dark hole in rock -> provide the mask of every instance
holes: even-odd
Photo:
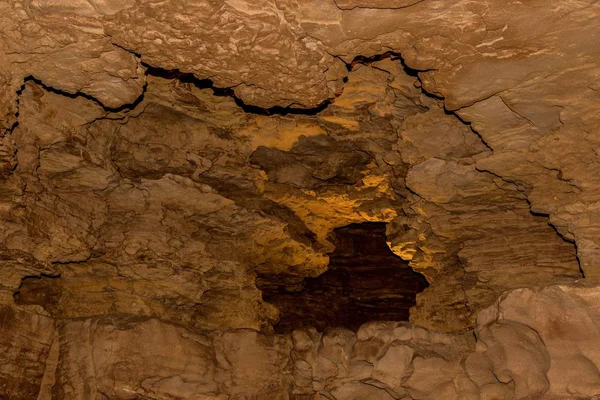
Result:
[[[61,291],[57,283],[57,277],[43,276],[38,277],[27,277],[23,278],[19,289],[13,296],[16,304],[23,305],[40,305],[46,309],[46,311],[52,312],[58,303],[61,295]]]
[[[275,327],[276,333],[288,333],[297,328],[314,327],[321,331],[328,327],[343,327],[354,330],[364,323],[370,321],[408,321],[410,308],[415,305],[416,295],[428,286],[425,277],[411,269],[407,262],[395,255],[386,244],[386,223],[362,223],[339,228],[334,231],[336,247],[334,252],[330,254],[329,270],[315,278],[302,278],[286,275],[258,275],[257,286],[263,293],[263,299],[279,308],[280,312],[280,320]]]

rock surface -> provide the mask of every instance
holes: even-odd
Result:
[[[424,290],[428,285],[424,276],[413,271],[406,262],[391,252],[386,243],[386,225],[381,223],[362,223],[336,229],[334,233],[335,250],[329,256],[328,271],[315,278],[300,278],[284,275],[258,275],[256,283],[265,301],[274,305],[280,310],[279,320],[274,328],[277,333],[289,333],[295,329],[313,327],[320,331],[333,326],[356,330],[364,323],[372,321],[405,321],[409,319],[410,308],[414,306],[416,295]]]
[[[90,1],[11,0],[0,4],[0,360],[0,399],[274,399],[418,399],[591,398],[600,394],[597,354],[600,262],[600,90],[599,3],[591,0],[561,0],[553,2],[487,1],[360,0]],[[315,321],[314,327],[282,336],[272,334],[287,306],[260,292],[261,282],[303,282],[325,276],[334,248],[333,229],[360,223],[387,223],[387,247],[427,279],[429,287],[418,295],[408,322],[371,323],[355,332]]]
[[[600,338],[600,300],[598,286],[580,283],[514,290],[506,293],[480,314],[474,331],[462,334],[443,334],[406,323],[392,322],[373,322],[364,325],[356,332],[340,328],[328,328],[322,334],[313,329],[297,329],[290,335],[269,335],[246,329],[205,332],[186,328],[155,319],[120,315],[61,321],[46,346],[45,356],[50,360],[54,349],[57,357],[50,362],[30,365],[28,371],[37,378],[20,376],[11,381],[13,386],[0,386],[5,397],[19,399],[31,398],[22,382],[29,378],[31,387],[44,379],[39,399],[139,398],[192,399],[263,398],[278,399],[550,399],[592,398],[600,392],[600,353],[595,345]],[[19,361],[18,343],[14,343],[3,355],[3,362]],[[33,325],[29,330],[52,333],[44,325]]]

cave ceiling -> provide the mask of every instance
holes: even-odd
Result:
[[[335,232],[364,224],[378,227],[388,261],[421,280],[403,312],[412,323],[452,335],[474,329],[478,314],[509,289],[597,279],[600,270],[600,3],[586,0],[533,1],[409,0],[199,0],[195,1],[99,0],[11,0],[0,3],[0,303],[8,311],[37,316],[37,324],[105,317],[147,318],[195,330],[252,329],[269,334],[295,319],[308,327],[310,318],[295,307],[292,286],[307,285],[305,307],[339,297],[310,284],[344,264]]]

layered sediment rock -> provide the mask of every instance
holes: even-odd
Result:
[[[315,278],[302,278],[286,275],[259,275],[256,282],[264,300],[276,306],[280,311],[279,320],[275,326],[276,333],[289,333],[298,328],[315,328],[321,332],[328,327],[341,327],[356,331],[364,323],[371,321],[408,321],[410,310],[416,303],[415,297],[428,286],[425,277],[411,269],[406,261],[395,255],[388,247],[386,241],[386,226],[382,223],[362,223],[336,229],[333,238],[336,248],[329,256],[328,271]]]
[[[28,375],[14,375],[10,386],[0,386],[5,396],[12,399],[31,398],[29,387],[42,384],[40,399],[135,398],[206,399],[247,398],[292,399],[458,399],[547,399],[592,398],[600,389],[600,354],[595,344],[599,341],[598,287],[580,283],[514,290],[505,294],[479,315],[474,332],[458,335],[438,333],[406,323],[392,322],[376,322],[365,324],[356,332],[339,328],[330,328],[319,334],[315,329],[299,329],[288,335],[265,335],[250,329],[203,332],[152,319],[120,315],[61,321],[56,327],[56,334],[40,323],[29,327],[31,334],[49,333],[50,340],[35,342],[44,351],[39,363],[27,366]],[[12,342],[3,354],[3,360],[22,363],[19,342]]]
[[[595,1],[521,2],[371,0],[178,2],[13,0],[0,4],[0,359],[0,399],[164,398],[415,398],[584,398],[599,395],[596,350],[599,241],[598,236],[599,48],[596,44],[600,7]],[[331,276],[335,269],[334,229],[359,223],[387,223],[387,247],[429,282],[410,311],[410,322],[366,324],[355,333],[315,321],[319,331],[305,329],[284,337],[272,334],[292,300],[279,303],[260,291],[261,281],[277,287]],[[380,261],[374,256],[363,264],[376,268]],[[297,315],[305,327],[312,317]]]

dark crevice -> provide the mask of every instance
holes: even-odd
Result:
[[[240,98],[236,96],[233,88],[224,88],[216,87],[211,79],[201,79],[197,77],[192,73],[186,73],[176,69],[169,70],[143,64],[146,69],[147,75],[168,79],[176,79],[183,83],[188,83],[193,85],[199,89],[211,89],[215,96],[231,97],[240,108],[246,113],[262,115],[279,115],[283,116],[288,115],[316,115],[327,108],[330,104],[332,100],[327,100],[315,107],[309,108],[300,108],[299,106],[291,105],[287,107],[277,106],[266,108],[261,107],[244,103]]]
[[[369,58],[361,56],[356,57],[354,61],[350,64],[354,65],[358,63],[368,65],[374,62],[383,60],[384,59],[389,59],[393,61],[398,61],[402,65],[404,72],[408,75],[416,78],[419,82],[419,87],[424,96],[443,102],[444,101],[444,97],[438,94],[429,92],[423,88],[420,75],[418,74],[426,72],[434,71],[434,69],[417,70],[408,66],[400,53],[394,52],[388,52]],[[446,108],[445,103],[443,109],[445,114],[456,118],[470,129],[479,139],[484,146],[493,153],[493,148],[486,142],[479,132],[476,131],[472,126],[471,122],[465,120],[455,111],[450,110]]]
[[[352,71],[353,68],[358,65],[365,65],[370,66],[374,63],[380,61],[388,59],[392,61],[398,61],[403,68],[405,73],[410,76],[417,78],[419,78],[419,73],[431,71],[434,69],[429,69],[421,70],[415,69],[408,66],[402,57],[400,53],[392,51],[388,51],[383,53],[374,55],[369,57],[360,55],[355,57],[352,61],[346,64],[348,71]]]
[[[24,81],[20,88],[16,91],[17,98],[16,99],[16,111],[14,115],[15,117],[15,121],[12,125],[8,130],[8,133],[11,134],[13,133],[15,129],[19,126],[19,120],[20,112],[19,110],[20,106],[20,102],[21,96],[25,88],[26,82],[27,81]],[[15,167],[16,169],[16,164]]]
[[[478,137],[480,141],[489,151],[493,153],[494,151],[492,147],[487,143],[480,133],[475,130],[472,126],[472,123],[463,119],[456,111],[452,111],[447,109],[448,108],[444,108],[444,113],[447,115],[453,116],[470,129],[472,133],[476,135]]]
[[[369,57],[360,55],[355,57],[351,62],[346,64],[349,71],[350,71],[357,65],[370,65],[376,62],[388,59],[392,61],[398,61],[403,68],[405,73],[410,76],[417,78],[419,78],[419,73],[434,71],[434,69],[427,69],[419,70],[408,66],[403,58],[400,53],[392,51],[389,51]],[[437,98],[438,97],[429,93],[425,93],[425,94],[433,96]]]
[[[47,85],[40,80],[30,75],[24,79],[24,85],[28,82],[33,82],[48,92],[68,97],[68,98],[75,99],[80,97],[91,101],[95,103],[105,111],[111,113],[116,113],[133,109],[142,102],[147,88],[147,84],[144,85],[142,89],[142,94],[133,102],[117,107],[109,107],[105,105],[100,101],[94,97],[83,92],[70,93]]]
[[[52,260],[51,265],[67,265],[82,264],[86,264],[92,257],[91,253],[88,257],[80,260],[64,261],[56,260],[58,261],[53,261]]]
[[[387,52],[368,57],[360,55],[355,57],[351,62],[347,64],[347,68],[350,72],[356,65],[370,65],[373,63],[387,59],[389,59],[393,61],[398,60],[402,60],[400,55],[397,53],[389,51]]]
[[[582,278],[584,279],[586,278],[585,273],[582,267],[581,266],[581,261],[579,255],[577,251],[577,247],[576,244],[574,244],[576,249],[576,260],[578,264],[579,268],[579,272],[580,272]]]
[[[277,106],[266,108],[245,103],[235,94],[234,87],[227,87],[223,88],[215,86],[213,81],[208,78],[200,79],[193,73],[183,72],[177,69],[166,69],[143,63],[147,75],[168,79],[176,79],[183,83],[188,83],[193,85],[199,89],[210,89],[215,96],[231,97],[240,108],[246,113],[269,116],[272,115],[302,115],[315,116],[328,108],[332,103],[333,99],[327,99],[316,107],[304,108],[299,105],[294,104],[287,106]],[[423,70],[417,70],[407,66],[400,54],[396,52],[390,51],[369,57],[363,56],[357,56],[349,63],[345,62],[340,57],[336,57],[345,63],[347,70],[350,71],[357,65],[370,65],[378,61],[386,59],[400,62],[406,74],[418,78],[421,72],[431,71],[431,69]],[[423,90],[424,95],[440,100],[444,99],[441,97]],[[348,83],[348,77],[343,77],[343,82]]]
[[[550,215],[545,213],[536,212],[531,209],[531,201],[527,200],[531,214],[536,217],[545,218],[547,221],[548,226],[552,228],[557,235],[564,241],[568,243],[573,245],[575,257],[576,259],[581,277],[585,279],[585,273],[582,268],[578,252],[577,244],[575,240],[569,238],[562,234],[555,225],[551,223],[550,219]]]
[[[334,3],[336,3],[336,7],[344,12],[345,11],[350,11],[358,9],[371,10],[399,10],[409,8],[414,6],[425,1],[426,0],[414,0],[414,2],[405,5],[393,7],[385,6],[359,6],[359,5],[351,7],[344,8],[340,7],[334,0]]]
[[[304,115],[313,116],[317,115],[329,107],[332,103],[332,99],[326,100],[316,107],[308,108],[303,108],[299,105],[281,106],[277,106],[266,108],[244,103],[235,93],[234,87],[229,87],[223,88],[215,86],[213,81],[208,78],[200,79],[193,73],[183,72],[177,69],[165,69],[142,63],[145,69],[147,75],[168,79],[176,79],[183,83],[188,83],[193,85],[199,89],[210,89],[215,96],[231,97],[240,108],[245,112],[251,114],[264,115],[268,116],[273,115]],[[345,63],[349,72],[357,65],[369,65],[375,62],[387,59],[400,62],[406,73],[411,76],[418,77],[419,72],[425,72],[430,70],[419,70],[413,69],[407,66],[399,53],[390,51],[370,57],[358,56],[350,63]],[[438,99],[442,99],[435,95],[423,91],[425,95]],[[344,84],[348,81],[348,77],[343,77]]]
[[[40,305],[50,312],[58,302],[60,295],[60,290],[56,284],[61,275],[57,274],[45,274],[43,273],[39,275],[27,276],[22,278],[19,288],[13,295],[15,304],[22,305]]]
[[[332,100],[327,100],[320,104],[319,106],[307,109],[301,108],[275,106],[270,108],[262,108],[257,106],[245,104],[242,100],[234,96],[236,104],[247,113],[262,115],[279,115],[283,116],[288,115],[306,115],[313,116],[318,114],[326,109],[331,104]]]
[[[352,62],[348,63],[347,67],[350,72],[356,65],[369,65],[375,62],[387,59],[400,62],[405,73],[410,76],[417,78],[419,81],[419,87],[423,95],[442,102],[444,101],[444,97],[435,93],[429,92],[423,88],[419,74],[425,72],[434,71],[434,69],[418,70],[408,66],[400,53],[390,51],[370,57],[360,56],[355,57]],[[484,139],[472,126],[471,122],[465,120],[455,111],[447,109],[444,103],[444,112],[445,114],[456,118],[465,125],[478,137],[481,142],[489,151],[493,152],[493,149]]]
[[[407,65],[400,53],[391,51],[389,51],[384,53],[375,55],[370,57],[360,56],[355,57],[351,62],[346,64],[348,70],[350,71],[357,65],[367,65],[371,66],[373,63],[387,59],[399,62],[406,74],[417,79],[418,81],[418,86],[424,96],[443,102],[444,97],[438,94],[429,92],[423,88],[420,73],[423,73],[431,71],[435,71],[435,69],[423,69],[421,70],[415,69]],[[454,115],[460,119],[462,123],[466,123],[454,113],[443,108],[447,115]]]
[[[307,278],[280,274],[276,275],[262,274],[257,275],[257,286],[263,293],[263,299],[279,308],[281,318],[274,328],[277,333],[288,333],[297,328],[314,327],[321,331],[328,327],[343,327],[354,330],[364,323],[371,321],[408,321],[410,308],[416,304],[416,295],[429,286],[424,276],[416,272],[403,260],[392,252],[386,244],[386,223],[364,223],[351,225],[334,230],[335,250],[330,255],[329,269],[317,278]]]

